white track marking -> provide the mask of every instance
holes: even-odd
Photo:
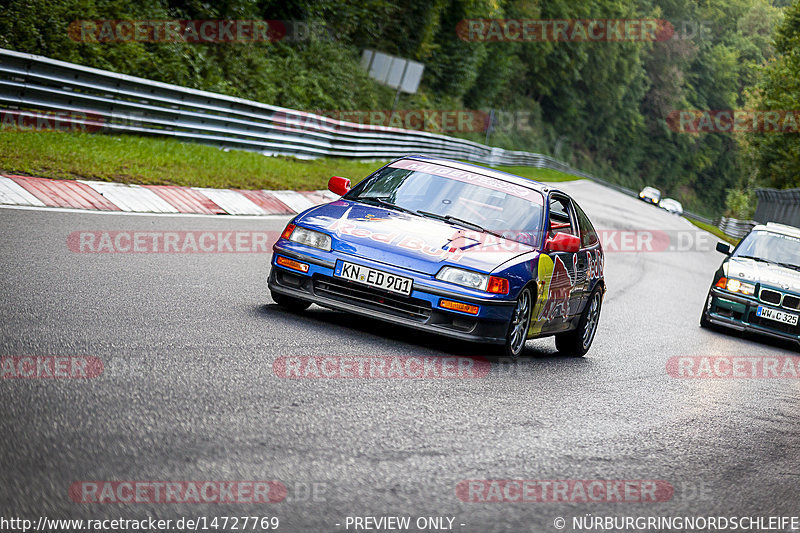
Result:
[[[311,207],[314,207],[316,204],[303,195],[295,191],[267,191],[277,198],[279,200],[298,213],[302,212]]]
[[[84,183],[103,196],[109,201],[124,211],[133,212],[176,213],[179,211],[151,190],[140,186],[105,182],[90,181],[78,180]]]
[[[218,189],[193,187],[193,189],[199,192],[207,197],[228,213],[232,215],[263,215],[267,214],[264,210],[240,193],[236,191],[227,189]]]
[[[219,220],[255,220],[274,219],[276,220],[292,218],[293,214],[240,215],[238,216],[232,216],[225,214],[181,213],[147,213],[120,211],[112,211],[94,210],[75,208],[29,206],[27,205],[6,205],[0,204],[0,209],[19,210],[25,210],[93,215],[128,216],[171,217],[202,217]]]
[[[21,205],[44,207],[46,205],[13,180],[4,176],[0,176],[0,204]]]

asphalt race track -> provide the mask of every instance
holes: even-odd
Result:
[[[800,356],[793,346],[700,329],[698,323],[707,290],[722,256],[713,250],[715,241],[684,220],[591,182],[563,183],[599,227],[608,230],[659,230],[669,232],[680,251],[607,251],[605,269],[608,290],[594,346],[584,360],[557,356],[552,339],[529,341],[527,355],[516,364],[491,358],[488,376],[477,379],[285,379],[274,375],[273,362],[282,356],[486,356],[486,349],[318,308],[297,315],[280,309],[271,301],[266,286],[268,253],[76,253],[67,246],[68,235],[78,231],[281,231],[289,218],[116,215],[52,210],[0,209],[1,356],[93,356],[103,361],[104,373],[93,379],[0,379],[0,515],[29,518],[159,518],[243,516],[279,516],[279,531],[355,531],[353,517],[410,516],[451,518],[454,532],[555,531],[554,519],[566,518],[565,531],[573,531],[573,516],[797,516],[800,490],[800,379],[680,379],[667,374],[668,359],[685,356]],[[68,492],[73,483],[89,480],[279,480],[289,493],[281,503],[75,503]],[[455,489],[464,480],[515,480],[661,480],[674,488],[670,498],[657,502],[462,502]]]

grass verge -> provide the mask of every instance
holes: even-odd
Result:
[[[312,190],[326,189],[328,179],[334,175],[346,176],[356,183],[386,162],[379,161],[366,162],[340,158],[325,158],[306,160],[288,157],[266,157],[257,153],[234,150],[226,151],[216,147],[161,138],[61,132],[34,132],[0,131],[0,172],[58,179],[83,179],[141,184],[194,186],[218,188]],[[496,167],[501,170],[539,181],[566,181],[580,178],[556,171],[526,167]]]
[[[686,219],[699,228],[709,232],[716,236],[720,239],[725,241],[735,246],[739,243],[741,239],[737,239],[729,236],[723,233],[718,227],[688,218]]]
[[[550,182],[559,182],[576,180],[585,178],[555,170],[521,166],[500,166],[495,168],[513,174],[537,181]]]

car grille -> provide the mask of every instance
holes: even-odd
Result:
[[[800,310],[800,297],[789,295],[784,295],[783,306],[788,309],[795,310]]]
[[[315,276],[313,280],[313,286],[315,293],[337,300],[367,308],[373,309],[422,322],[426,321],[431,316],[431,303],[424,300],[408,297],[363,285],[346,280],[324,276]]]
[[[767,289],[762,288],[759,297],[761,301],[767,303],[775,305],[780,305],[781,301],[782,295],[781,293],[773,290]]]

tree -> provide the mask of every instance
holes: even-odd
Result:
[[[754,110],[778,110],[783,118],[794,113],[796,127],[792,127],[787,120],[786,127],[777,132],[755,132],[745,137],[746,153],[759,182],[771,187],[781,188],[800,187],[800,112],[800,0],[796,0],[785,12],[784,19],[776,31],[774,46],[776,57],[762,69],[760,79],[751,93],[749,101]]]

